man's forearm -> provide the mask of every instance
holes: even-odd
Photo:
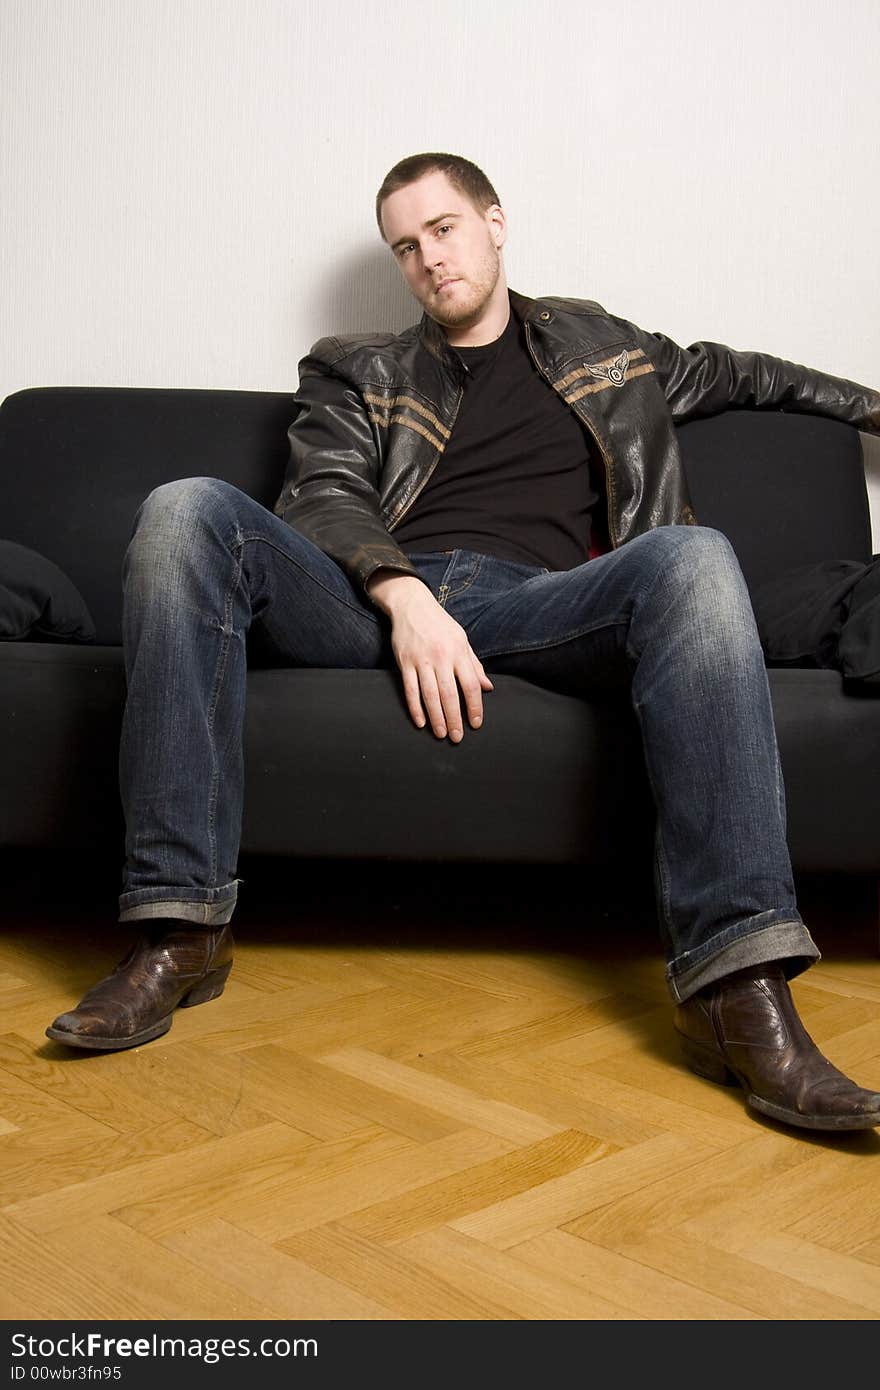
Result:
[[[872,433],[880,433],[880,393],[871,387],[760,352],[735,350],[724,344],[698,341],[683,349],[662,334],[645,335],[637,331],[654,363],[676,423],[735,407],[763,408],[772,407],[811,414],[822,414]]]

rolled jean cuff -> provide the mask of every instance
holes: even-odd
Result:
[[[666,974],[667,986],[674,1002],[681,1003],[722,977],[749,966],[773,962],[781,963],[787,979],[795,977],[821,958],[820,952],[803,922],[798,916],[778,920],[780,914],[771,911],[761,914],[736,928],[727,929],[702,947],[699,952],[690,952],[668,964]]]
[[[206,890],[173,888],[161,889],[138,889],[122,894],[119,900],[119,922],[123,922],[169,919],[185,921],[207,927],[223,926],[231,920],[236,906],[238,879],[219,888]]]

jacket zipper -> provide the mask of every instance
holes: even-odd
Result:
[[[612,500],[614,496],[614,482],[609,457],[603,444],[590,421],[577,405],[569,405],[561,391],[558,390],[546,371],[539,362],[531,341],[530,325],[527,321],[524,326],[526,342],[531,356],[536,368],[558,395],[583,424],[599,453],[605,473],[606,493],[606,512],[609,538],[613,547],[618,548],[619,543],[617,530],[612,521]]]
[[[393,520],[388,523],[387,528],[390,533],[397,528],[425,487],[436,469],[442,457],[442,452],[438,452],[437,456],[426,473],[401,510]],[[458,390],[458,395],[449,425],[450,435],[458,415],[463,394],[463,385]]]

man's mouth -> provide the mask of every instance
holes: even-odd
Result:
[[[446,277],[437,283],[434,288],[434,293],[439,293],[457,283],[457,277]]]

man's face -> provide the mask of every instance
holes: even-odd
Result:
[[[506,230],[504,212],[496,205],[482,211],[452,185],[444,173],[433,172],[390,195],[382,205],[381,215],[385,237],[411,290],[428,315],[446,329],[452,341],[476,325],[503,302],[506,312],[507,292],[501,256]]]

